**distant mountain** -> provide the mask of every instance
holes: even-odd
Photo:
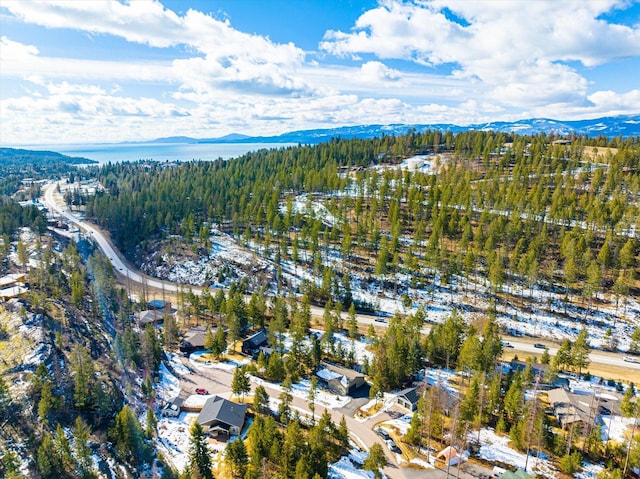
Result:
[[[274,136],[250,136],[239,134],[232,134],[217,138],[196,139],[185,137],[172,137],[173,142],[179,142],[177,138],[185,138],[185,143],[290,143],[313,144],[324,142],[336,137],[347,138],[367,138],[378,137],[385,134],[402,135],[413,129],[419,132],[430,130],[452,131],[454,133],[467,130],[494,131],[532,135],[543,133],[554,133],[560,135],[578,134],[579,135],[616,137],[640,136],[640,115],[625,115],[627,116],[606,117],[588,120],[580,120],[564,121],[541,118],[527,119],[511,122],[494,122],[464,126],[449,124],[419,124],[409,125],[403,124],[346,126],[328,129],[319,129],[294,131]],[[160,139],[153,142],[167,142],[168,139]]]
[[[54,164],[81,165],[94,164],[98,162],[86,158],[76,157],[72,157],[59,153],[51,151],[29,150],[0,147],[0,165],[6,167],[32,165],[50,165]]]

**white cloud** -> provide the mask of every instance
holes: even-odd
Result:
[[[397,70],[388,67],[382,63],[377,61],[370,61],[365,63],[361,67],[361,71],[360,80],[366,82],[372,83],[391,82],[401,80],[402,74]]]
[[[171,76],[182,82],[182,88],[201,88],[213,85],[224,86],[237,81],[246,84],[252,83],[274,91],[281,89],[287,92],[294,90],[306,90],[310,87],[292,73],[304,59],[304,52],[292,44],[276,44],[264,37],[243,33],[231,27],[230,23],[191,9],[183,16],[179,16],[156,1],[135,1],[123,3],[113,0],[105,0],[85,2],[44,0],[32,1],[7,1],[2,3],[12,14],[26,22],[53,28],[71,28],[88,32],[118,36],[132,42],[155,47],[170,47],[182,45],[192,49],[196,55],[191,59],[175,61],[176,73]],[[185,74],[194,67],[201,77],[194,79],[193,75]],[[38,53],[30,50],[32,56]]]
[[[561,62],[577,61],[588,67],[617,59],[640,55],[640,28],[609,24],[597,17],[620,3],[614,0],[591,2],[581,0],[516,2],[426,0],[411,2],[388,0],[358,18],[351,32],[328,31],[319,47],[332,54],[359,57],[364,54],[374,54],[380,58],[409,60],[424,65],[452,65],[456,78],[477,79],[486,87],[486,92],[496,102],[514,106],[543,104],[560,101],[571,102],[584,100],[587,89],[586,80],[570,66]],[[445,7],[464,21],[456,22],[445,15]]]
[[[192,9],[178,15],[157,1],[112,1],[2,0],[2,20],[41,26],[44,39],[58,28],[86,32],[87,43],[74,52],[74,58],[53,55],[41,38],[20,41],[0,36],[0,69],[3,85],[13,82],[10,94],[0,90],[0,133],[3,143],[32,143],[35,130],[40,142],[140,140],[173,134],[200,137],[217,136],[233,132],[267,135],[298,129],[372,123],[448,123],[465,124],[539,116],[569,119],[640,111],[640,92],[633,86],[625,93],[610,91],[610,86],[589,81],[589,66],[640,55],[639,28],[608,24],[598,16],[625,2],[564,0],[509,1],[385,0],[360,16],[348,32],[328,31],[317,52],[305,52],[292,43],[275,43],[267,37],[238,31],[231,22]],[[136,44],[126,59],[96,59],[87,45],[100,43],[102,55],[114,37]],[[451,12],[463,21],[455,22]]]

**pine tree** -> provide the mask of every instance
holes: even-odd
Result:
[[[582,369],[587,367],[590,362],[589,357],[590,349],[588,345],[587,334],[586,328],[583,328],[578,335],[574,344],[573,345],[571,353],[571,361],[574,368],[577,368],[579,374],[581,374]]]
[[[365,460],[362,467],[366,470],[372,471],[375,477],[378,479],[382,478],[381,470],[387,463],[387,459],[385,455],[381,445],[377,442],[371,446],[368,457]]]
[[[190,477],[200,477],[206,479],[214,479],[212,471],[212,463],[210,453],[208,446],[208,438],[201,425],[196,420],[190,430],[188,469],[191,471]]]
[[[245,475],[249,461],[249,458],[246,447],[242,439],[239,438],[228,443],[225,452],[225,461],[231,469],[232,477],[237,478],[243,478]]]
[[[261,385],[256,386],[254,394],[253,407],[256,412],[260,414],[268,414],[270,410],[269,407],[269,396],[264,386],[260,384]]]
[[[250,382],[249,377],[244,369],[239,367],[236,367],[233,375],[231,387],[232,393],[236,395],[236,396],[241,395],[244,400],[244,395],[250,392]]]
[[[88,425],[79,417],[77,417],[73,429],[73,438],[74,436],[73,446],[77,463],[76,469],[79,477],[82,479],[89,479],[95,477],[95,472],[91,455],[91,450],[89,446],[89,439],[91,431]]]

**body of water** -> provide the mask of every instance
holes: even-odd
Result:
[[[275,149],[296,145],[292,143],[199,143],[195,144],[181,143],[149,143],[127,144],[93,144],[20,146],[19,148],[34,150],[47,150],[61,153],[69,156],[86,158],[96,161],[100,164],[143,160],[166,161],[191,161],[195,160],[212,161],[220,158],[227,159],[238,157],[248,152],[263,149]]]

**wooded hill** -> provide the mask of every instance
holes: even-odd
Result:
[[[603,289],[624,296],[635,283],[640,187],[640,144],[637,138],[615,139],[576,137],[565,139],[542,135],[530,137],[471,131],[456,134],[435,132],[361,140],[335,140],[315,146],[302,146],[252,152],[232,161],[196,162],[170,167],[148,163],[106,165],[98,174],[107,191],[99,193],[87,204],[87,215],[109,230],[122,251],[129,255],[148,238],[180,233],[187,243],[204,244],[211,224],[221,224],[237,235],[263,245],[265,255],[276,260],[306,261],[321,274],[337,274],[324,267],[329,250],[344,256],[344,268],[359,268],[378,278],[397,272],[409,273],[412,282],[420,284],[428,274],[438,272],[445,282],[452,275],[483,274],[497,291],[509,280],[531,285],[542,281],[592,299]],[[331,223],[302,214],[293,206],[295,197],[306,193],[324,204],[335,220]],[[404,159],[416,154],[433,154],[431,170],[411,171],[395,167]]]

